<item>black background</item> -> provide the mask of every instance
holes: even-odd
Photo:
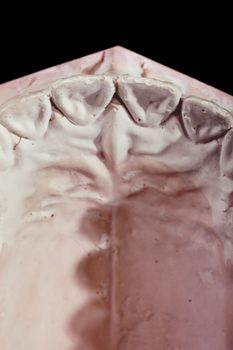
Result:
[[[218,7],[216,17],[212,15],[213,9],[209,8],[207,13],[187,9],[187,13],[173,14],[173,9],[166,9],[167,3],[164,10],[157,11],[144,4],[137,7],[137,12],[133,13],[122,10],[122,5],[112,3],[112,8],[106,13],[92,8],[91,4],[87,4],[87,9],[76,9],[67,4],[67,8],[63,5],[58,13],[46,13],[43,7],[41,11],[32,7],[30,14],[24,13],[9,21],[1,23],[0,83],[64,62],[117,45],[123,46],[204,82],[233,95],[233,45],[231,23],[227,18],[229,12],[225,8],[222,14]],[[172,19],[165,16],[167,10],[170,14]],[[221,25],[218,19],[222,18]]]

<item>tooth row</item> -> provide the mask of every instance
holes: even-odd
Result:
[[[49,91],[33,93],[29,95],[13,99],[0,109],[0,123],[13,133],[21,137],[33,139],[43,136],[46,132],[51,114],[51,101],[67,118],[71,122],[76,125],[84,126],[93,122],[102,114],[107,106],[111,101],[115,92],[117,92],[136,123],[142,126],[152,127],[158,125],[169,117],[178,105],[181,95],[181,91],[171,83],[163,82],[151,79],[126,77],[92,76],[73,76],[75,77],[60,80],[54,83]]]
[[[225,109],[212,102],[191,96],[182,99],[181,90],[174,84],[153,79],[131,77],[127,76],[113,77],[101,75],[81,75],[60,80],[54,83],[48,91],[38,92],[15,98],[0,107],[0,148],[0,163],[12,162],[10,156],[4,161],[4,155],[11,146],[7,134],[7,129],[17,136],[32,139],[43,137],[47,130],[54,106],[73,124],[83,126],[93,123],[105,110],[115,94],[122,102],[136,124],[145,127],[155,127],[166,121],[175,111],[181,101],[181,119],[186,134],[194,143],[206,143],[223,136],[232,126],[232,115]],[[231,146],[230,141],[226,138],[223,143],[224,154],[221,162],[225,164]]]

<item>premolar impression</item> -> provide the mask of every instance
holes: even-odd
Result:
[[[106,76],[78,76],[73,78],[65,79],[55,83],[52,88],[52,98],[54,102],[58,107],[72,123],[79,125],[86,125],[96,120],[101,114],[110,102],[115,91],[115,89],[111,78]]]
[[[184,99],[182,106],[182,116],[184,124],[186,128],[187,133],[190,139],[198,143],[202,143],[209,142],[215,139],[224,135],[228,129],[232,127],[233,123],[233,118],[231,114],[226,110],[222,108],[214,103],[195,97],[189,97]]]
[[[117,80],[118,93],[128,109],[136,123],[143,126],[152,127],[157,126],[166,120],[176,108],[181,96],[181,90],[173,84],[152,79],[127,77],[122,77]]]
[[[47,129],[49,121],[51,114],[51,105],[48,96],[44,93],[37,92],[39,93],[35,93],[17,98],[10,101],[1,109],[0,114],[0,122],[7,128],[12,132],[21,137],[32,139],[38,138],[43,136]]]

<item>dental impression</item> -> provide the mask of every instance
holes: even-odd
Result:
[[[121,47],[116,47],[0,85],[0,349],[8,350],[229,350],[233,348],[232,324],[233,312],[233,97]]]

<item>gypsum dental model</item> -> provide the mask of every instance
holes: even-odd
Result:
[[[232,283],[233,238],[232,229],[232,190],[233,186],[232,137],[233,98],[223,93],[120,47],[111,49],[4,84],[0,88],[0,326],[0,343],[3,350],[79,349],[112,350],[149,350],[153,349],[226,350],[232,349],[231,325],[233,320]]]

